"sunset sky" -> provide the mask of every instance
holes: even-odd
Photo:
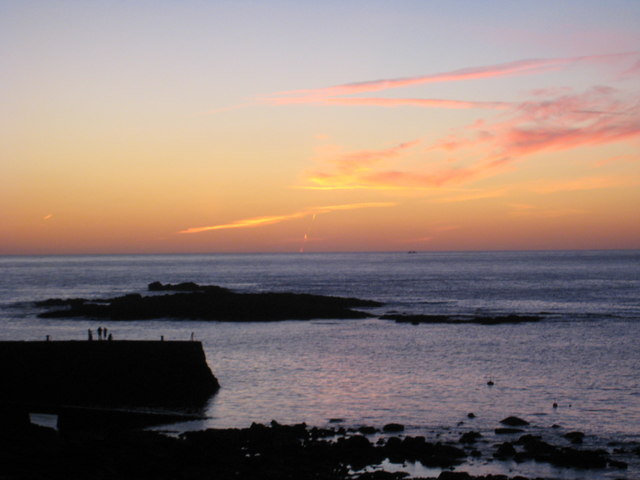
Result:
[[[499,1],[276,1],[154,0],[128,1],[0,0],[0,254],[363,251],[640,248],[640,0]]]

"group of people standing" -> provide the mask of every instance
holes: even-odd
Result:
[[[110,341],[114,339],[113,338],[112,333],[108,332],[108,329],[105,327],[101,327],[101,326],[97,328],[98,340],[106,340]],[[91,341],[93,340],[93,331],[90,329],[88,329],[88,340]]]

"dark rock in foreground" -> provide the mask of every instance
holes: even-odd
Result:
[[[423,324],[479,324],[486,325],[509,324],[513,324],[529,322],[537,322],[543,318],[538,316],[515,315],[515,314],[503,316],[476,316],[472,317],[462,316],[434,315],[426,315],[418,314],[414,315],[408,314],[386,314],[380,317],[382,319],[393,320],[397,323],[409,323],[414,325]]]
[[[154,282],[149,285],[150,291],[180,291],[173,294],[143,296],[139,294],[133,294],[112,298],[96,300],[80,299],[51,299],[36,303],[40,306],[66,306],[66,309],[47,311],[38,316],[42,318],[105,318],[113,320],[142,320],[168,318],[181,319],[228,321],[254,321],[303,320],[325,318],[347,319],[366,318],[368,314],[351,308],[382,306],[379,302],[350,298],[292,293],[237,293],[218,286],[201,286],[191,282],[175,285],[164,285],[159,282]]]
[[[388,433],[395,432],[401,432],[405,429],[404,425],[396,423],[390,423],[385,425],[384,424],[383,431]]]
[[[582,444],[585,434],[582,432],[577,431],[573,431],[565,434],[564,437],[568,439],[571,443],[576,444]]]
[[[602,469],[609,465],[615,468],[619,468],[616,464],[617,462],[608,458],[608,453],[603,450],[583,450],[554,446],[540,439],[540,437],[531,435],[524,435],[514,444],[523,446],[523,451],[515,453],[513,456],[515,460],[520,462],[530,460],[534,460],[537,462],[545,462],[558,467],[564,467],[584,469]]]
[[[74,341],[12,342],[0,342],[0,402],[22,404],[121,405],[142,406],[161,404],[190,405],[196,406],[206,401],[220,386],[209,368],[200,342],[158,341]]]
[[[529,425],[529,422],[518,417],[512,416],[510,416],[500,421],[500,423],[509,426],[513,427],[520,426],[525,426]]]
[[[463,443],[470,444],[475,443],[478,439],[482,437],[482,435],[478,432],[473,431],[469,431],[462,434],[459,440],[459,442],[465,444]]]
[[[512,444],[506,442],[499,445],[494,455],[497,459],[498,458],[504,459],[512,457],[516,455],[516,451]]]
[[[506,435],[511,434],[522,433],[525,431],[524,430],[516,428],[496,428],[494,431],[495,434],[500,435]]]
[[[510,480],[507,476],[490,474],[474,476],[462,471],[447,471],[453,467],[459,468],[467,458],[465,451],[447,444],[427,442],[422,436],[390,437],[374,443],[362,435],[346,435],[334,429],[308,428],[305,424],[282,425],[274,421],[269,426],[258,424],[242,429],[212,429],[184,433],[178,437],[167,437],[155,432],[70,430],[59,432],[32,425],[0,430],[0,476],[3,480],[32,479],[74,479],[97,478],[107,480],[117,479],[194,480],[213,478],[220,480],[236,479],[355,480],[396,480],[407,476],[405,472],[370,471],[387,458],[394,463],[419,462],[427,466],[444,468],[437,480]],[[507,442],[498,446],[495,457],[518,461],[531,460],[548,462],[554,465],[581,469],[624,468],[623,463],[609,458],[606,452],[554,447],[530,435],[513,444]],[[528,480],[520,476],[511,479]]]

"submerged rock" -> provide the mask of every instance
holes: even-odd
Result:
[[[609,466],[614,468],[621,469],[626,469],[628,468],[628,464],[626,462],[609,459],[608,458],[607,462]]]
[[[518,417],[512,416],[510,416],[500,421],[501,424],[509,426],[525,426],[529,425],[529,422]]]
[[[599,450],[579,450],[571,448],[562,448],[549,455],[548,459],[549,463],[557,466],[587,469],[601,469],[607,467],[607,461],[606,452]],[[536,460],[540,461],[537,457]]]
[[[503,442],[505,443],[500,444],[494,454],[494,457],[499,458],[507,458],[512,457],[516,455],[516,451],[512,444],[508,442]]]
[[[393,432],[401,432],[405,429],[404,425],[397,423],[390,423],[385,425],[384,424],[383,431],[388,433]]]
[[[474,478],[469,473],[462,471],[458,472],[454,471],[443,471],[437,478],[437,480],[470,480]]]
[[[577,431],[573,431],[565,434],[564,437],[569,440],[572,444],[582,444],[585,434],[582,432]]]
[[[470,444],[475,443],[478,439],[482,437],[482,436],[479,432],[471,431],[470,431],[463,434],[462,434],[459,440],[460,443]]]
[[[364,435],[369,435],[377,433],[378,431],[379,430],[374,427],[370,426],[361,426],[356,430],[360,433]]]
[[[523,433],[524,431],[525,430],[514,428],[496,428],[494,431],[495,434],[501,435],[512,434]]]
[[[381,319],[393,320],[397,323],[409,323],[414,325],[423,324],[477,324],[488,325],[509,324],[531,322],[535,322],[541,320],[541,316],[516,315],[514,314],[502,316],[457,316],[441,315],[415,314],[404,314],[390,313],[380,316]]]

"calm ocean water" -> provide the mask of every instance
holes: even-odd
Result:
[[[370,311],[375,315],[389,312],[467,314],[545,314],[543,322],[517,325],[406,325],[378,319],[298,321],[245,324],[183,321],[101,322],[119,339],[188,339],[192,331],[203,342],[210,365],[223,387],[206,408],[210,419],[183,428],[247,426],[254,421],[302,422],[322,426],[332,418],[342,418],[346,426],[370,425],[379,426],[392,421],[406,424],[410,432],[454,438],[469,429],[491,432],[506,415],[517,415],[530,420],[534,431],[547,432],[552,424],[562,425],[562,431],[581,430],[588,434],[587,445],[605,445],[611,441],[640,441],[640,251],[550,252],[372,253],[315,254],[66,256],[0,257],[0,339],[84,339],[86,329],[99,326],[94,320],[38,320],[32,301],[53,297],[104,297],[145,290],[149,281],[213,283],[240,291],[291,291],[356,297],[384,301],[386,306]],[[630,479],[640,470],[631,464]],[[467,420],[467,412],[475,412],[477,419]],[[491,388],[485,383],[491,378],[496,384]]]

